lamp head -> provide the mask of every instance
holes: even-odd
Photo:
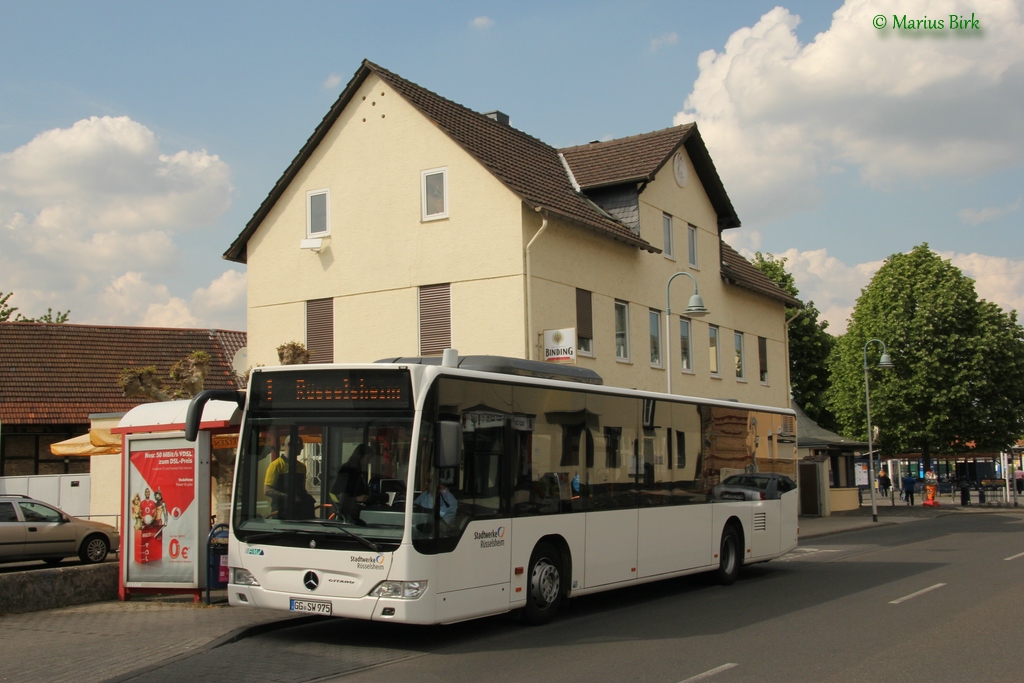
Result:
[[[878,367],[884,369],[892,369],[894,366],[888,353],[883,353],[878,363]]]
[[[686,313],[691,316],[698,317],[707,315],[709,311],[705,306],[701,296],[696,293],[690,297]]]

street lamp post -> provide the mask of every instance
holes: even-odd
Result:
[[[685,271],[678,271],[669,277],[666,287],[666,295],[665,328],[666,332],[664,345],[666,361],[667,385],[667,393],[672,394],[672,381],[670,345],[671,329],[670,285],[675,278],[681,275],[688,277],[693,281],[694,291],[688,302],[686,313],[693,317],[700,317],[708,314],[708,310],[704,305],[702,298],[699,294],[697,283],[694,277]]]
[[[883,369],[891,369],[893,366],[884,342],[878,339],[870,339],[865,343],[863,352],[865,381],[867,428],[869,445],[869,487],[872,509],[872,522],[878,522],[875,490],[875,474],[874,467],[873,438],[871,421],[869,378],[869,369],[867,357],[867,347],[874,342],[881,344],[883,353],[877,366]]]

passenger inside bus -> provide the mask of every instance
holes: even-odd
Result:
[[[338,508],[342,515],[358,524],[360,520],[360,508],[370,500],[370,490],[363,472],[364,464],[372,455],[372,449],[367,444],[359,444],[353,451],[350,457],[340,469],[332,487],[331,492],[338,502]]]
[[[285,449],[278,458],[272,461],[267,469],[264,481],[265,485],[264,493],[271,503],[271,517],[285,519],[305,519],[314,517],[315,500],[305,489],[306,466],[296,458],[302,451],[302,441],[297,436],[288,439]]]
[[[458,502],[454,495],[450,492],[445,484],[441,483],[439,487],[438,497],[440,504],[438,513],[441,519],[445,524],[450,525],[454,523],[457,512]],[[428,489],[420,493],[414,501],[414,505],[427,511],[434,510],[434,497],[432,490]]]

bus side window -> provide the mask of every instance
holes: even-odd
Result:
[[[640,415],[640,401],[633,399],[589,393],[587,397],[587,409],[596,423],[593,433],[595,442],[593,467],[588,468],[588,482],[590,486],[593,510],[599,510],[633,508],[637,506],[637,470],[640,460],[636,456],[638,420]]]

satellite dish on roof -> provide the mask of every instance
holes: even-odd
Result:
[[[232,363],[233,369],[237,375],[244,378],[246,376],[249,365],[247,355],[247,347],[241,347],[235,354]]]

